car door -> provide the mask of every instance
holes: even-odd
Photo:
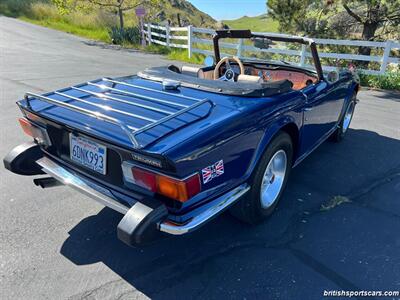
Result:
[[[332,84],[323,80],[313,85],[311,85],[303,89],[303,93],[306,99],[303,111],[303,123],[301,135],[302,135],[301,144],[302,154],[310,151],[322,141],[333,130],[338,121],[343,103],[343,99],[342,95],[339,91],[339,82],[333,83]]]

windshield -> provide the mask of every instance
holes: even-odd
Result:
[[[218,62],[223,56],[238,56],[244,60],[249,60],[263,62],[272,62],[280,64],[298,66],[315,72],[322,78],[322,71],[317,52],[315,43],[311,40],[306,38],[277,34],[272,34],[268,35],[253,33],[247,30],[221,30],[213,37],[215,58]]]

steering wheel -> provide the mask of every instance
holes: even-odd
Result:
[[[239,66],[240,70],[240,74],[243,75],[245,74],[245,70],[243,64],[239,58],[237,57],[223,57],[217,64],[214,70],[214,80],[218,80],[217,79],[225,81],[230,81],[234,82],[235,80],[235,73],[231,66],[229,62],[232,61],[236,62]],[[226,65],[226,70],[223,76],[219,77],[221,66],[225,63]]]

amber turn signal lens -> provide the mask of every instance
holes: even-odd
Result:
[[[185,184],[184,182],[180,182],[170,178],[161,176],[157,176],[157,189],[159,193],[165,196],[182,202],[187,200],[188,198],[187,192],[186,189]]]
[[[165,196],[179,201],[184,202],[188,200],[192,197],[200,192],[200,182],[198,174],[196,174],[182,181],[160,175],[157,176],[157,192]]]

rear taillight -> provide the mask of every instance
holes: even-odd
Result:
[[[181,202],[185,202],[200,192],[200,179],[197,173],[182,180],[174,178],[133,166],[127,163],[123,163],[122,168],[123,168],[124,176],[127,181],[135,184],[153,192]]]
[[[44,144],[45,145],[50,146],[51,144],[49,137],[45,129],[38,126],[32,123],[28,120],[25,118],[19,118],[19,122],[22,129],[23,129],[24,133],[33,138],[40,144]]]
[[[155,174],[142,169],[136,168],[131,168],[130,171],[131,172],[133,181],[132,182],[136,184],[153,192],[157,192],[157,185],[156,178]]]

